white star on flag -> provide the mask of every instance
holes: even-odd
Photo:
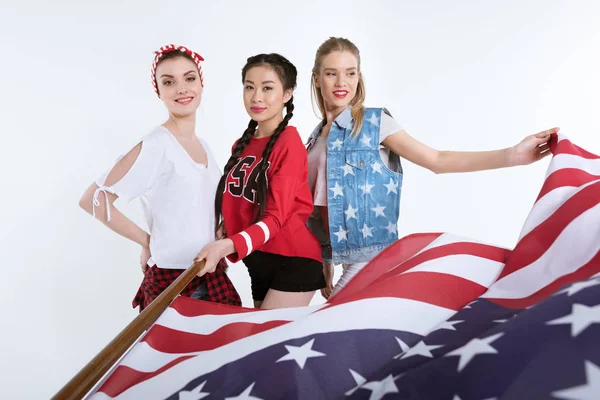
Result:
[[[556,391],[552,393],[553,397],[561,399],[574,400],[597,400],[600,393],[600,368],[592,362],[586,360],[585,363],[586,383],[583,385],[577,386],[567,389]]]
[[[372,392],[368,400],[380,400],[388,394],[394,393],[398,393],[399,391],[394,381],[394,378],[391,374],[381,381],[374,381],[363,384],[362,389],[366,389]]]
[[[370,146],[371,142],[371,137],[366,135],[362,137],[360,141],[366,146]]]
[[[360,389],[363,384],[367,382],[367,380],[359,374],[351,369],[349,369],[349,370],[352,375],[352,376],[356,383],[356,386],[350,390],[345,393],[346,396],[350,396],[355,393],[358,389]]]
[[[374,113],[366,120],[368,121],[372,124],[376,126],[379,126],[379,119]]]
[[[389,222],[386,228],[389,232],[390,233],[396,233],[397,229],[397,224],[390,222]]]
[[[474,357],[480,354],[498,354],[497,350],[490,345],[493,342],[504,335],[504,333],[499,333],[483,339],[477,338],[473,339],[463,346],[445,355],[446,356],[459,356],[458,372],[461,372]]]
[[[443,347],[443,345],[427,345],[422,341],[421,341],[404,353],[401,358],[402,359],[408,358],[417,355],[419,355],[430,358],[433,358],[431,351],[432,350]]]
[[[468,309],[472,308],[471,306],[479,301],[477,300],[475,300],[469,303],[463,308]]]
[[[336,182],[333,188],[329,188],[329,190],[332,190],[334,194],[334,198],[338,196],[343,196],[343,193],[342,186],[341,186]]]
[[[206,392],[202,392],[203,387],[204,387],[207,382],[208,381],[204,381],[197,387],[192,390],[179,392],[179,400],[200,400],[210,395],[210,393]]]
[[[343,142],[338,138],[336,140],[331,143],[332,149],[333,150],[337,148],[341,149],[342,147]]]
[[[396,340],[401,348],[402,352],[394,357],[394,359],[398,359],[410,349],[410,346],[409,346],[403,341],[397,337],[395,337]]]
[[[285,345],[286,349],[288,350],[288,354],[282,357],[278,360],[276,362],[291,360],[296,361],[300,368],[302,369],[306,363],[307,359],[311,358],[320,357],[326,356],[326,354],[312,350],[312,346],[315,340],[316,339],[311,339],[310,341],[299,347],[297,346]]]
[[[255,382],[253,382],[250,386],[245,389],[239,396],[225,398],[225,400],[263,400],[263,399],[256,397],[250,395],[251,392],[255,384]]]
[[[456,331],[456,327],[455,329],[454,325],[464,322],[464,320],[458,320],[456,321],[445,321],[438,325],[437,329],[435,330],[440,330],[442,329]]]
[[[387,194],[393,193],[397,193],[396,183],[394,182],[392,178],[391,177],[389,183],[384,185],[387,189]]]
[[[382,212],[385,210],[386,206],[380,206],[378,203],[375,208],[372,208],[372,210],[376,213],[375,217],[380,216],[385,217],[385,214]]]
[[[575,337],[586,329],[592,324],[596,323],[600,323],[600,305],[589,307],[583,304],[573,304],[571,314],[554,320],[549,321],[545,324],[550,325],[571,324],[571,333],[573,337]]]
[[[383,165],[381,163],[377,162],[376,162],[371,165],[371,166],[374,172],[380,173],[380,174],[382,173],[381,169]]]
[[[349,220],[353,218],[357,219],[356,213],[358,210],[358,208],[353,208],[351,204],[349,204],[347,210],[343,212],[346,214],[346,219]]]
[[[347,232],[349,231],[344,230],[340,225],[338,232],[334,232],[334,233],[337,237],[338,242],[340,242],[342,240],[347,240]]]
[[[359,188],[365,193],[370,193],[371,189],[375,186],[373,185],[372,185],[367,182],[365,185],[360,185]]]
[[[348,174],[355,175],[353,169],[353,167],[347,164],[340,168],[342,168],[344,172],[344,176],[346,176]]]
[[[560,291],[557,294],[567,293],[568,297],[579,292],[580,291],[589,287],[592,287],[596,285],[600,285],[600,279],[596,278],[592,279],[590,279],[585,281],[577,282],[574,283],[567,288]]]
[[[373,228],[368,227],[366,223],[365,223],[362,229],[359,230],[362,232],[364,238],[368,237],[372,237],[372,232]]]

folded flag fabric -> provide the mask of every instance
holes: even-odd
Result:
[[[92,399],[340,399],[444,399],[453,400],[516,399],[600,399],[600,158],[559,135],[552,138],[552,156],[543,185],[525,222],[515,248],[511,250],[446,233],[419,233],[402,238],[367,265],[340,293],[325,304],[291,309],[261,310],[222,305],[178,297],[96,390],[87,396]]]

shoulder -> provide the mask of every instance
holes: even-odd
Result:
[[[288,125],[281,134],[276,143],[278,147],[283,146],[287,147],[292,146],[296,147],[299,146],[304,148],[304,143],[303,145],[302,139],[298,131],[295,126]]]
[[[379,124],[375,123],[380,121],[382,125],[393,125],[395,126],[400,124],[396,120],[392,115],[388,108],[384,107],[370,107],[364,109],[364,116],[367,121],[371,121],[377,125]]]
[[[172,141],[170,137],[170,132],[165,128],[161,126],[157,126],[152,130],[141,138],[140,142],[142,142],[144,146],[151,146],[157,148],[164,149],[171,145]]]
[[[276,164],[285,165],[296,165],[299,163],[305,163],[307,159],[307,151],[297,130],[294,126],[289,126],[281,133],[274,146],[271,155],[270,160]]]
[[[390,113],[389,109],[383,106],[379,106],[381,107],[365,107],[363,108],[363,112],[365,116],[368,116],[372,114],[377,114],[386,115],[391,117],[391,113]]]

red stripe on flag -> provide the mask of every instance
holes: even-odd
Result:
[[[343,288],[337,293],[332,302],[342,299],[346,296],[360,291],[381,276],[382,272],[387,271],[391,268],[404,262],[429,245],[434,241],[440,237],[443,233],[420,233],[407,236],[399,240],[384,250],[379,254],[356,276]]]
[[[269,321],[261,324],[245,322],[238,322],[230,323],[209,334],[200,334],[180,331],[160,325],[155,325],[151,329],[142,341],[143,341],[156,350],[165,353],[175,354],[180,353],[188,353],[212,350],[252,335],[289,323],[289,321],[275,320],[277,321]]]
[[[591,185],[583,189],[571,197],[562,205],[547,219],[522,238],[509,257],[503,270],[498,279],[499,280],[506,276],[531,264],[544,254],[564,229],[576,218],[586,211],[598,205],[600,197],[600,182]]]
[[[554,141],[551,142],[550,147],[553,154],[567,154],[579,156],[586,159],[600,159],[600,156],[593,154],[574,144],[570,141],[565,139],[557,143]]]
[[[525,298],[517,299],[487,298],[487,300],[491,301],[501,306],[516,309],[521,309],[529,307],[542,301],[554,293],[563,286],[579,281],[585,280],[600,272],[600,252],[598,252],[589,262],[572,273],[564,275],[554,281],[550,284],[544,287],[532,295]]]
[[[261,309],[251,308],[247,308],[195,299],[183,296],[178,296],[173,302],[170,307],[177,311],[180,314],[187,317],[193,317],[205,315],[228,315],[242,313],[263,311]]]
[[[577,187],[582,186],[592,181],[600,179],[600,176],[590,174],[580,169],[574,168],[567,168],[556,171],[548,176],[536,200],[536,202],[551,191],[561,187]]]
[[[453,275],[435,272],[412,272],[406,274],[396,275],[381,281],[374,282],[360,292],[352,296],[346,296],[342,301],[332,300],[332,306],[367,298],[373,298],[390,297],[414,300],[454,310],[458,311],[470,302],[477,298],[487,291],[486,287],[469,280]]]
[[[366,284],[360,285],[354,283],[363,271],[354,279],[332,299],[331,304],[338,304],[338,301],[344,302],[347,296],[351,296],[359,293],[364,297],[364,288],[380,280],[388,278],[405,272],[422,263],[444,257],[454,255],[470,255],[504,263],[508,250],[501,248],[480,243],[464,242],[460,242],[452,243],[426,250],[419,254],[403,262],[404,257],[396,257],[394,250],[397,247],[399,251],[405,251],[404,246],[398,246],[402,242],[400,241],[389,247],[386,251],[388,258],[384,261],[379,261],[378,276]],[[352,289],[345,291],[343,290],[352,285]],[[374,261],[364,268],[370,268]]]
[[[464,242],[457,242],[430,249],[423,252],[380,277],[384,279],[389,276],[399,274],[409,270],[423,263],[448,256],[459,255],[469,255],[487,259],[501,263],[504,263],[507,255],[509,251],[505,249],[480,243]]]
[[[108,396],[113,398],[119,395],[131,387],[158,375],[176,365],[195,356],[184,356],[174,360],[153,372],[143,372],[124,366],[118,366],[105,382],[98,390],[98,392],[103,392]]]

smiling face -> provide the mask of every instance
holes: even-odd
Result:
[[[349,106],[356,94],[359,81],[359,76],[358,61],[355,55],[348,51],[335,51],[323,57],[318,73],[314,75],[315,85],[322,95],[324,103],[326,109],[332,111],[340,111]]]
[[[290,99],[292,94],[292,89],[284,90],[283,84],[274,69],[266,65],[258,65],[249,69],[246,73],[244,79],[244,105],[249,116],[260,124],[261,123],[282,119],[282,112],[285,105]]]
[[[156,78],[159,95],[169,113],[180,117],[184,117],[195,113],[201,102],[202,90],[202,86],[197,65],[191,60],[183,56],[179,56],[162,60],[159,63],[156,70]]]

